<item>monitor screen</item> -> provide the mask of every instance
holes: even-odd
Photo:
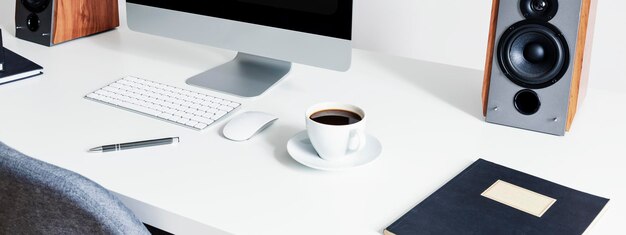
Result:
[[[132,3],[178,11],[221,18],[255,24],[291,30],[314,34],[347,40],[351,40],[352,22],[352,0],[315,0],[309,1],[287,0],[127,0],[128,3]]]

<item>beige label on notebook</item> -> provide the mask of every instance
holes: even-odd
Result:
[[[498,180],[486,190],[481,195],[524,212],[540,217],[556,202],[556,199],[551,198],[524,188],[511,184],[501,180]]]

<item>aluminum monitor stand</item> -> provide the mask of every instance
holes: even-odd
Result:
[[[287,62],[239,52],[233,60],[192,77],[186,81],[187,84],[231,94],[243,97],[255,97],[262,94],[285,76],[291,70],[291,63]]]

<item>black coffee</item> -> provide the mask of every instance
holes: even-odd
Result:
[[[362,120],[361,116],[353,112],[344,110],[333,109],[329,110],[325,110],[319,111],[311,115],[310,118],[315,121],[319,123],[330,125],[347,125],[356,123]]]

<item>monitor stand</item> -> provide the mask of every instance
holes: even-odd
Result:
[[[283,61],[239,52],[233,60],[192,77],[186,81],[187,84],[244,97],[252,97],[259,96],[276,83],[290,71],[291,66],[290,62]]]

